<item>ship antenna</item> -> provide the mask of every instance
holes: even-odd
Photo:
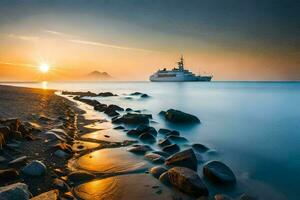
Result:
[[[184,68],[184,61],[182,53],[181,56],[179,64],[179,70],[182,70],[183,72]]]

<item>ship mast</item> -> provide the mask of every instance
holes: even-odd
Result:
[[[180,61],[178,63],[178,67],[180,71],[183,71],[184,69],[184,62],[183,55],[181,55]]]

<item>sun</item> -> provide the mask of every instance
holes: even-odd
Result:
[[[39,70],[43,73],[47,73],[49,71],[50,67],[47,63],[43,63],[39,65]]]

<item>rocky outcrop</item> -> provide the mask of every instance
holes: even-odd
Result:
[[[207,188],[204,184],[201,179],[196,172],[190,169],[183,167],[175,167],[167,171],[168,174],[170,183],[177,188],[182,191],[190,195],[197,197],[204,196],[208,196],[209,193]]]
[[[235,175],[229,167],[223,163],[219,161],[212,161],[208,163],[203,167],[203,172],[204,176],[214,183],[223,184],[234,184],[236,181]]]
[[[98,94],[98,96],[103,97],[108,97],[115,96],[119,96],[110,92],[102,92]]]
[[[28,200],[30,197],[30,193],[26,184],[22,183],[17,183],[9,185],[1,187],[0,188],[0,199],[3,200],[20,200],[20,199],[24,200]]]
[[[200,120],[195,116],[178,110],[170,109],[163,113],[159,113],[164,116],[167,121],[175,123],[183,124],[187,124],[200,123]]]
[[[193,150],[192,149],[188,149],[183,151],[182,151],[175,154],[171,156],[166,160],[165,164],[168,166],[177,166],[189,168],[193,170],[197,171],[197,159],[195,154]]]

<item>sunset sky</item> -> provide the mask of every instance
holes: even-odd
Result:
[[[293,0],[202,0],[77,0],[0,0],[0,81],[39,81],[43,76],[50,80],[75,80],[94,70],[105,71],[117,79],[124,80],[147,80],[150,75],[159,68],[168,67],[173,67],[181,54],[185,56],[187,68],[194,72],[209,73],[214,74],[214,80],[300,80],[300,1]],[[47,63],[50,67],[48,74],[42,74],[38,67],[43,63]]]

